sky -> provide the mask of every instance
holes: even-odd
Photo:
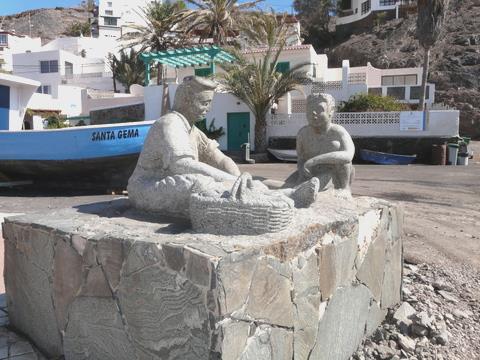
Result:
[[[41,8],[68,7],[75,6],[79,4],[82,0],[0,0],[0,15],[8,15],[32,9]],[[261,7],[267,9],[272,8],[277,12],[282,11],[291,12],[293,0],[266,0]],[[245,1],[240,0],[241,3]]]

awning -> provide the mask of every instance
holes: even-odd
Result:
[[[198,47],[168,50],[166,51],[144,53],[140,54],[140,58],[144,63],[149,65],[153,62],[160,63],[171,67],[180,68],[207,65],[212,66],[213,63],[233,62],[235,61],[235,57],[218,46],[202,46]]]

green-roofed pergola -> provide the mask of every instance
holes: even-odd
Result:
[[[145,65],[145,84],[148,85],[150,81],[150,68],[152,63],[160,63],[164,65],[176,68],[181,68],[205,65],[211,66],[210,67],[212,74],[215,73],[215,63],[231,62],[235,62],[235,57],[218,46],[212,45],[214,46],[203,46],[170,50],[157,52],[149,52],[140,54],[141,59]]]

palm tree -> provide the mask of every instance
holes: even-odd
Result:
[[[110,56],[109,61],[111,70],[112,70],[114,82],[118,81],[125,87],[127,94],[131,85],[136,84],[143,84],[145,76],[144,69],[144,63],[140,60],[139,55],[134,49],[130,49],[130,51],[122,50],[120,53],[118,58],[115,56]]]
[[[135,31],[126,34],[123,38],[125,42],[124,48],[135,46],[140,47],[141,51],[157,52],[185,46],[189,41],[189,36],[185,29],[187,19],[191,16],[190,12],[185,11],[185,6],[183,2],[165,3],[152,2],[146,8],[142,9],[142,15],[147,25],[133,25],[129,26]],[[164,114],[168,109],[168,85],[162,80],[164,76],[164,69],[162,64],[158,63],[157,74],[157,84],[163,83],[162,113]]]
[[[278,62],[279,56],[283,49],[283,45],[275,48],[270,46],[266,49],[266,53],[263,59],[248,62],[243,55],[236,52],[237,62],[233,64],[224,64],[225,73],[219,75],[221,81],[225,87],[246,104],[255,116],[255,148],[256,152],[264,152],[267,146],[266,131],[266,116],[272,105],[288,92],[296,89],[298,85],[305,83],[309,79],[304,68],[305,64],[300,64],[282,73],[276,70]]]
[[[198,8],[193,11],[196,17],[188,29],[198,31],[202,34],[200,38],[213,38],[213,43],[219,45],[223,45],[227,44],[228,37],[235,33],[238,29],[238,25],[242,20],[247,10],[254,8],[258,4],[264,0],[254,0],[240,4],[237,0],[185,0]]]
[[[274,48],[280,46],[286,42],[289,36],[296,34],[296,31],[286,23],[287,14],[279,15],[272,10],[270,13],[260,12],[253,12],[243,19],[239,26],[242,38],[246,41],[246,46],[256,48],[265,46]]]
[[[449,5],[449,0],[418,0],[417,36],[421,45],[424,49],[424,55],[422,81],[422,87],[420,99],[420,110],[424,111],[425,107],[426,87],[429,69],[430,55],[430,50],[440,36],[445,18],[445,15]]]

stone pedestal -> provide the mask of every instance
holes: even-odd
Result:
[[[313,207],[297,211],[292,227],[280,233],[257,236],[220,236],[192,233],[187,224],[146,217],[130,208],[128,199],[41,214],[8,219],[3,227],[6,250],[6,284],[11,325],[26,335],[51,358],[64,355],[66,359],[183,359],[250,359],[261,360],[348,359],[364,336],[371,333],[384,318],[387,308],[400,301],[402,261],[402,212],[391,204],[371,198],[358,198],[349,202],[323,194]]]

